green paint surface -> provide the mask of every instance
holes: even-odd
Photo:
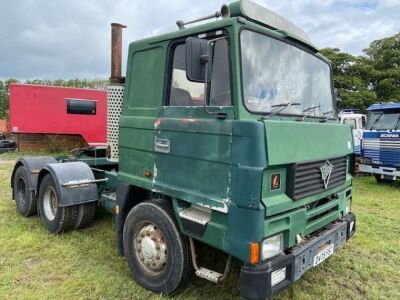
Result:
[[[353,145],[352,136],[348,126],[331,123],[301,122],[286,121],[280,120],[266,120],[265,124],[267,148],[268,165],[272,166],[308,161],[339,157],[353,153]]]

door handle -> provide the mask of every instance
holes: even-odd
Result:
[[[169,153],[170,151],[170,140],[168,139],[161,139],[156,137],[154,140],[154,151],[164,153]]]

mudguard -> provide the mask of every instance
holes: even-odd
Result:
[[[52,163],[45,165],[43,169],[39,172],[38,184],[40,187],[40,183],[44,176],[49,173],[51,173],[56,184],[57,191],[60,196],[59,202],[59,206],[63,207],[98,201],[97,183],[89,183],[95,179],[94,175],[91,169],[86,163],[80,162],[68,162],[66,163]]]
[[[54,157],[46,156],[41,156],[39,157],[20,157],[17,161],[14,167],[11,178],[11,188],[14,189],[14,176],[16,171],[20,166],[24,166],[30,176],[28,177],[28,181],[29,187],[31,191],[36,191],[38,187],[38,176],[40,171],[46,164],[53,163],[57,162]]]

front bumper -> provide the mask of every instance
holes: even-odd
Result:
[[[359,170],[364,173],[378,174],[381,175],[381,178],[384,179],[396,180],[398,176],[399,178],[400,176],[400,171],[395,168],[391,167],[383,167],[379,166],[375,167],[370,165],[360,164],[359,166]]]
[[[285,288],[298,279],[308,270],[313,267],[314,257],[318,254],[320,247],[328,243],[334,243],[334,251],[336,251],[337,247],[345,243],[348,239],[352,237],[355,232],[356,226],[356,218],[353,213],[349,213],[344,217],[336,222],[327,226],[327,228],[300,245],[293,247],[288,254],[277,256],[261,264],[253,266],[247,265],[242,267],[240,275],[240,288],[242,296],[246,299],[265,299],[269,298],[274,294]],[[274,285],[272,283],[272,272],[282,270],[286,267],[285,272],[284,279]]]

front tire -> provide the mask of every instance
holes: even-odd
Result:
[[[378,184],[379,183],[392,183],[393,181],[394,180],[386,179],[382,179],[380,174],[374,174],[375,178]]]
[[[78,218],[78,206],[60,207],[59,204],[60,195],[59,194],[54,180],[51,174],[46,174],[40,184],[38,204],[38,210],[43,224],[50,232],[58,234],[64,232],[74,229],[76,223]]]
[[[125,222],[123,234],[124,252],[127,259],[130,270],[135,280],[146,288],[156,293],[162,293],[166,295],[170,295],[180,289],[186,282],[190,274],[190,256],[187,238],[180,233],[172,211],[165,205],[163,205],[157,201],[146,201],[135,206],[129,213]]]
[[[35,195],[34,191],[31,191],[29,185],[28,172],[24,166],[19,166],[16,171],[13,180],[13,186],[14,198],[16,202],[17,209],[22,216],[27,217],[37,214],[37,207]]]

